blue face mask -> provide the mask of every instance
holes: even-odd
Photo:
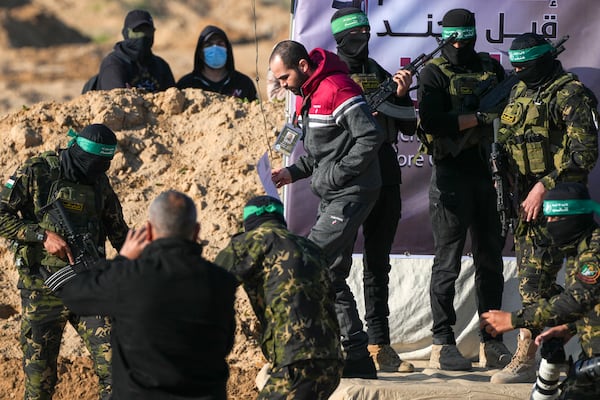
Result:
[[[216,45],[212,45],[203,49],[204,53],[204,59],[207,66],[213,69],[217,69],[221,68],[226,65],[227,57],[227,49],[224,47]]]

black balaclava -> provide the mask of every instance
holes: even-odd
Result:
[[[560,220],[547,223],[547,231],[553,245],[562,246],[574,245],[585,235],[596,226],[592,213],[586,214],[577,214],[560,217]],[[582,183],[568,182],[559,183],[545,195],[544,200],[588,200],[590,197],[587,187]]]
[[[126,16],[122,33],[125,40],[121,44],[123,50],[132,60],[140,62],[142,64],[148,64],[152,57],[152,49],[154,38],[154,26],[152,17],[146,10],[132,10]],[[146,33],[139,31],[133,31],[143,25],[147,25],[153,33]]]
[[[543,85],[552,79],[556,74],[558,69],[562,70],[560,64],[555,58],[555,54],[548,41],[545,40],[543,36],[533,33],[525,33],[514,39],[509,50],[509,56],[513,67],[523,67],[524,69],[516,73],[517,77],[526,84],[528,88],[535,89]],[[524,61],[513,61],[513,59],[520,57]],[[525,55],[528,51],[529,55]]]
[[[447,59],[452,65],[461,66],[470,64],[478,60],[477,54],[475,51],[476,36],[471,39],[465,40],[466,44],[462,47],[456,48],[451,45],[444,46],[441,51],[443,57]],[[471,27],[475,28],[475,14],[465,9],[452,9],[445,14],[441,22],[442,28],[450,28],[454,27],[459,28]],[[460,35],[457,40],[461,40]]]
[[[247,232],[256,228],[268,221],[275,221],[287,227],[283,213],[283,204],[276,198],[269,196],[258,196],[249,200],[244,207],[244,217],[243,221],[244,229]]]
[[[91,124],[83,129],[79,134],[71,130],[69,136],[75,136],[69,144],[69,147],[60,153],[61,169],[63,177],[72,181],[92,185],[108,170],[116,148],[117,143],[117,139],[113,131],[102,124]]]
[[[352,7],[346,7],[335,12],[331,19],[332,31],[337,44],[337,54],[349,67],[353,71],[360,70],[363,65],[367,62],[369,53],[368,44],[370,37],[370,33],[356,33],[350,34],[350,30],[359,27],[370,27],[367,17],[360,9]]]

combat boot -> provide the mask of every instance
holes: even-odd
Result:
[[[455,344],[450,344],[438,345],[434,344],[432,347],[432,351],[429,363],[429,368],[454,371],[468,371],[472,369],[472,362],[464,357],[457,348]]]
[[[414,365],[406,361],[401,360],[397,353],[390,345],[386,344],[381,345],[373,344],[368,346],[368,350],[377,370],[384,372],[414,372]]]
[[[373,379],[377,379],[377,372],[373,361],[371,357],[365,356],[366,357],[355,359],[351,359],[345,358],[344,365],[342,374],[342,378],[352,378]]]
[[[512,355],[501,340],[490,340],[480,344],[479,357],[479,366],[482,368],[504,368],[511,360]]]
[[[534,383],[536,380],[536,363],[535,356],[537,349],[530,330],[526,329],[520,329],[518,340],[517,349],[509,364],[500,371],[492,375],[490,382],[499,384],[514,383]]]

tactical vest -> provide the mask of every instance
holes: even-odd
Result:
[[[527,87],[523,82],[519,82],[513,89],[509,103],[504,110],[501,117],[502,126],[499,131],[499,141],[503,142],[511,155],[521,175],[538,178],[545,175],[561,163],[566,146],[567,137],[564,133],[564,127],[551,120],[549,106],[552,99],[556,97],[557,101],[557,106],[561,109],[560,101],[566,99],[566,97],[555,96],[557,92],[570,82],[578,83],[575,76],[570,73],[565,73],[542,91],[527,93]]]
[[[351,79],[359,85],[362,89],[364,94],[368,94],[378,89],[380,84],[386,79],[386,76],[380,73],[378,66],[373,60],[369,58],[365,66],[366,66],[365,71],[361,73],[354,73],[350,74]],[[383,129],[385,136],[385,142],[393,144],[397,143],[398,129],[396,125],[395,120],[380,113],[377,114],[376,119]]]
[[[451,98],[451,107],[449,111],[459,114],[471,114],[476,112],[479,106],[479,98],[483,93],[482,88],[488,88],[496,86],[498,82],[495,65],[488,53],[478,53],[483,70],[479,72],[459,73],[453,70],[447,59],[439,57],[428,62],[438,67],[443,74],[448,78],[449,82],[448,92]],[[491,143],[493,132],[490,128],[477,126],[460,132],[458,138],[442,137],[435,137],[421,130],[418,134],[423,148],[419,151],[423,151],[437,159],[443,158],[448,155],[457,156],[462,150],[476,145],[483,142]]]
[[[35,180],[33,184],[34,191],[32,195],[36,215],[42,228],[57,233],[66,239],[69,234],[52,220],[49,213],[40,214],[40,209],[57,198],[62,202],[71,226],[76,234],[89,233],[94,243],[103,242],[97,246],[100,254],[105,254],[103,235],[101,231],[101,216],[99,210],[103,209],[102,198],[99,185],[84,185],[60,178],[60,163],[58,155],[54,152],[44,152],[40,156],[31,158],[28,162],[32,168],[40,170],[48,170],[48,174],[42,173],[33,174]],[[44,251],[42,245],[36,242],[35,244],[22,246],[17,256],[21,256],[27,266],[41,265],[46,266],[48,270],[53,272],[68,264],[63,260]]]

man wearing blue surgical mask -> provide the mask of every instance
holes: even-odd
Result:
[[[252,101],[257,98],[257,92],[253,82],[249,77],[235,70],[232,46],[224,31],[217,27],[209,25],[200,33],[194,57],[194,70],[182,77],[177,83],[178,89],[196,88]]]
[[[152,50],[155,28],[151,15],[146,10],[132,10],[126,16],[122,32],[124,40],[115,44],[113,51],[104,58],[101,65],[95,90],[110,90],[116,88],[136,88],[151,92],[160,91],[175,86],[174,76],[167,62],[161,58],[153,54]]]

